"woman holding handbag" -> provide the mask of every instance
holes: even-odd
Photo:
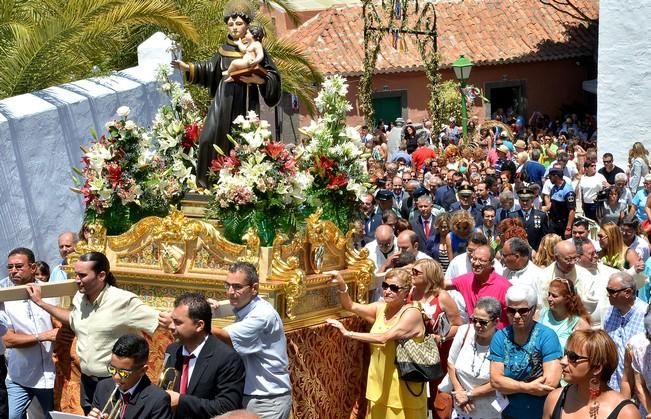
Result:
[[[423,342],[425,327],[420,307],[407,302],[407,297],[411,288],[411,275],[405,269],[393,269],[387,273],[382,284],[384,302],[376,302],[369,304],[360,304],[353,301],[347,292],[348,287],[339,271],[333,271],[324,273],[334,276],[333,283],[336,287],[342,307],[346,310],[354,313],[373,325],[369,334],[365,333],[348,331],[338,320],[330,319],[328,323],[340,330],[345,337],[372,344],[367,382],[366,397],[369,402],[367,418],[376,419],[424,419],[427,414],[427,393],[421,385],[400,380],[396,362],[396,353],[397,341],[412,339],[416,342]]]
[[[460,326],[454,339],[448,360],[448,377],[450,382],[455,403],[452,418],[470,418],[497,419],[501,418],[501,414],[491,405],[496,399],[495,391],[490,383],[490,361],[487,360],[490,342],[496,331],[496,325],[501,313],[501,306],[498,300],[492,297],[483,297],[476,303],[471,324]]]
[[[427,323],[428,331],[434,334],[437,341],[442,366],[446,366],[449,351],[458,327],[463,323],[457,305],[444,288],[444,277],[442,267],[438,262],[428,259],[421,259],[415,263],[411,271],[413,287],[408,295],[408,301],[414,303],[420,303],[428,319]],[[433,418],[449,419],[452,409],[452,398],[447,394],[438,394],[438,386],[441,380],[436,380],[430,383],[430,389],[431,407],[433,411]]]

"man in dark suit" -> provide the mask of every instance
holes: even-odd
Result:
[[[411,223],[412,228],[418,237],[418,249],[422,249],[423,251],[427,248],[426,245],[428,240],[434,238],[436,231],[434,224],[435,217],[432,213],[433,205],[432,198],[428,193],[417,198],[416,204],[419,211],[419,216],[414,218]]]
[[[88,417],[95,418],[100,418],[101,410],[106,406],[109,399],[114,402],[108,404],[108,410],[104,413],[109,413],[117,401],[121,399],[123,403],[118,417],[124,419],[173,419],[170,403],[170,397],[163,389],[151,383],[146,374],[148,367],[149,346],[146,340],[141,336],[133,334],[128,334],[119,337],[112,349],[111,360],[107,369],[112,378],[100,381],[97,386],[92,404],[92,409]]]
[[[456,170],[449,170],[446,174],[446,184],[441,186],[437,188],[435,195],[435,200],[436,204],[442,207],[447,211],[449,210],[451,204],[457,201],[456,195],[455,180],[454,175],[455,177]]]
[[[520,209],[509,214],[509,218],[520,218],[524,224],[528,235],[528,241],[532,249],[537,251],[540,243],[543,237],[550,232],[549,229],[547,214],[542,211],[533,208],[533,202],[534,194],[532,190],[528,188],[524,188],[518,192],[519,201],[520,205]]]
[[[373,195],[370,193],[360,199],[360,206],[361,220],[364,224],[364,234],[363,245],[366,245],[375,239],[374,234],[377,227],[382,224],[382,213],[375,213],[375,200]]]
[[[470,213],[475,222],[475,227],[480,227],[483,223],[483,218],[480,205],[476,204],[474,196],[475,192],[473,187],[470,185],[462,185],[458,191],[458,201],[450,205],[449,212],[455,212],[460,210],[464,210]]]
[[[171,406],[176,409],[174,419],[208,419],[223,413],[241,408],[245,381],[244,365],[239,355],[228,345],[210,334],[212,313],[210,305],[202,295],[197,293],[187,293],[176,298],[171,316],[171,323],[172,332],[177,341],[169,346],[166,352],[170,356],[164,368],[172,367],[180,371],[180,379],[174,391],[168,390],[171,400]]]

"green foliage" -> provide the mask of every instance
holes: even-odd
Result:
[[[0,62],[0,97],[6,97],[41,89],[51,86],[93,76],[93,67],[112,62],[110,57],[118,56],[125,50],[132,35],[148,25],[178,33],[189,39],[196,40],[197,34],[190,20],[180,12],[172,0],[152,0],[146,1],[110,0],[0,0],[0,54],[3,58]]]
[[[447,80],[434,87],[434,99],[431,99],[429,107],[432,113],[432,117],[433,127],[438,130],[441,126],[448,125],[450,116],[454,116],[457,121],[461,121],[461,100],[462,100],[458,82],[450,80]],[[431,103],[436,100],[435,104]]]

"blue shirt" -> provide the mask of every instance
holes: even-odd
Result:
[[[58,263],[51,272],[49,280],[49,282],[56,282],[67,281],[68,279],[66,272],[62,270],[62,265]]]
[[[648,192],[644,189],[640,189],[635,195],[632,200],[632,204],[636,206],[636,216],[640,221],[644,221],[648,218],[645,211],[646,201],[648,196]]]
[[[562,358],[562,349],[557,336],[551,329],[535,321],[528,340],[522,347],[514,343],[513,327],[509,326],[497,331],[491,340],[489,360],[504,363],[504,376],[519,381],[531,381],[542,375],[542,364]],[[542,419],[545,396],[535,396],[523,393],[508,394],[509,404],[502,414],[512,417],[532,419]]]
[[[647,304],[637,298],[635,303],[627,313],[622,315],[619,309],[611,306],[607,311],[604,318],[604,329],[611,337],[617,346],[618,352],[618,365],[609,382],[609,386],[616,391],[620,391],[620,385],[623,374],[624,366],[625,349],[628,342],[634,335],[645,332],[644,319],[647,307]]]
[[[246,372],[244,394],[251,396],[270,396],[288,394],[291,389],[288,368],[287,343],[281,318],[271,304],[256,295],[244,308],[235,311],[236,322],[224,328],[229,334],[234,349],[241,357],[244,363]]]

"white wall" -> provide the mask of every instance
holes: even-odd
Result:
[[[104,124],[113,118],[118,107],[125,105],[131,108],[130,117],[140,125],[149,126],[159,108],[170,100],[158,91],[155,75],[157,65],[171,62],[170,41],[163,33],[157,33],[138,47],[138,66],[113,73],[111,76],[84,80],[10,98],[0,101],[0,261],[12,249],[19,246],[31,248],[38,258],[54,264],[58,258],[57,235],[64,230],[80,230],[83,213],[81,196],[72,192],[71,166],[79,166],[81,156],[80,145],[88,144],[92,140],[91,127],[100,135],[105,132]],[[5,268],[0,268],[0,278],[6,274]]]
[[[651,114],[650,110],[651,80],[651,38],[648,34],[648,23],[651,19],[651,2],[635,0],[600,0],[598,75],[598,141],[600,155],[605,152],[611,152],[615,157],[615,162],[622,168],[626,168],[628,151],[635,141],[639,141],[651,150]]]

